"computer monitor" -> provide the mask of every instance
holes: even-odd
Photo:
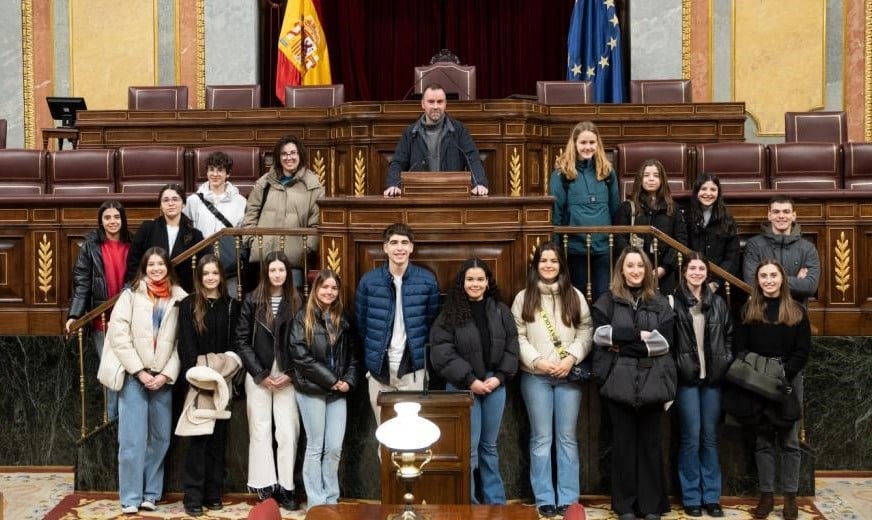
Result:
[[[60,120],[63,127],[71,127],[75,124],[77,110],[87,110],[87,106],[83,97],[45,97],[53,119]]]

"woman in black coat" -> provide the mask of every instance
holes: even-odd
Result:
[[[737,226],[735,220],[730,214],[723,200],[720,181],[716,175],[709,173],[704,173],[695,180],[688,208],[686,221],[687,231],[687,244],[689,248],[702,254],[713,264],[732,274],[737,274],[740,266],[739,240],[737,234]],[[716,292],[724,284],[720,278],[714,277],[709,282],[710,289]]]
[[[195,274],[195,291],[179,304],[179,327],[177,348],[181,367],[179,381],[186,382],[180,386],[187,388],[185,373],[196,365],[198,356],[209,354],[221,354],[234,350],[235,334],[235,324],[239,316],[239,302],[229,297],[221,263],[217,257],[208,253],[200,259]],[[223,481],[225,474],[225,456],[227,436],[227,420],[216,420],[212,434],[190,436],[185,459],[183,482],[184,490],[183,506],[189,516],[202,516],[205,508],[218,511],[222,506]]]
[[[684,212],[672,198],[665,169],[658,160],[648,159],[641,164],[635,178],[631,194],[619,207],[613,218],[613,225],[653,226],[683,244],[687,245],[687,229],[684,220]],[[676,276],[678,268],[678,255],[675,249],[660,240],[657,245],[656,272],[658,287],[662,294],[672,294],[676,285]],[[654,235],[648,234],[636,235],[643,243],[631,244],[631,235],[621,234],[615,236],[615,246],[617,251],[621,251],[629,245],[637,245],[654,261]]]
[[[656,290],[652,265],[643,251],[629,246],[621,254],[612,277],[612,288],[597,300],[592,309],[594,329],[594,366],[598,377],[604,378],[600,392],[612,422],[612,508],[621,520],[635,520],[637,516],[649,520],[658,520],[661,513],[669,511],[661,452],[662,426],[665,403],[674,398],[674,385],[670,391],[667,380],[675,381],[675,367],[672,357],[668,355],[673,342],[674,314],[666,298]],[[639,385],[645,375],[641,370],[649,370],[648,385]]]
[[[290,343],[295,377],[296,397],[306,434],[307,443],[303,468],[303,478],[309,507],[322,504],[337,504],[340,495],[338,471],[347,419],[347,395],[359,382],[359,357],[354,333],[351,328],[340,297],[340,279],[333,270],[321,270],[316,277],[305,308],[297,312],[290,331]]]
[[[504,504],[506,499],[503,481],[500,473],[497,444],[506,397],[505,384],[517,373],[519,352],[518,333],[511,310],[499,300],[499,292],[493,275],[488,265],[475,257],[462,263],[442,311],[430,329],[431,359],[434,368],[447,380],[449,389],[471,390],[474,397],[471,420],[471,470],[480,469],[482,501],[487,504]],[[474,475],[471,475],[471,498],[473,503],[478,503]]]
[[[185,190],[179,184],[167,184],[160,189],[158,199],[160,206],[161,216],[153,220],[144,221],[134,236],[129,254],[127,258],[127,269],[126,280],[130,281],[135,275],[143,253],[151,247],[160,247],[167,251],[171,260],[184,252],[204,239],[202,233],[194,227],[193,222],[182,213],[185,203]],[[190,293],[193,289],[193,273],[189,263],[181,263],[174,268],[180,285],[185,291]]]
[[[719,504],[721,491],[721,473],[719,463],[717,428],[721,413],[722,393],[721,384],[733,358],[732,349],[733,326],[729,308],[721,297],[711,292],[708,286],[708,264],[699,252],[691,252],[683,266],[681,279],[674,295],[674,310],[676,315],[675,352],[679,381],[676,397],[680,436],[678,460],[678,470],[684,508],[688,516],[700,517],[704,507],[709,517],[721,517],[725,514]]]

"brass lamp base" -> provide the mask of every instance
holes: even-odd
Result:
[[[387,515],[387,520],[431,520],[431,515],[413,511],[414,496],[411,492],[407,492],[403,496],[406,508],[404,512],[400,513],[395,513]]]

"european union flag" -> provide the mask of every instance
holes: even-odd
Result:
[[[626,100],[620,41],[620,29],[614,0],[575,0],[574,7],[568,34],[568,47],[567,80],[591,81],[594,93],[594,102],[599,103],[611,102],[620,103]]]

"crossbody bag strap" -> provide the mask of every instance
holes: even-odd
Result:
[[[547,313],[542,309],[539,310],[539,315],[549,335],[551,340],[558,352],[560,359],[565,358],[568,354],[559,337]]]
[[[197,193],[198,196],[203,203],[216,218],[223,223],[225,227],[230,228],[235,227],[229,221],[210,201],[206,200],[202,193]]]

